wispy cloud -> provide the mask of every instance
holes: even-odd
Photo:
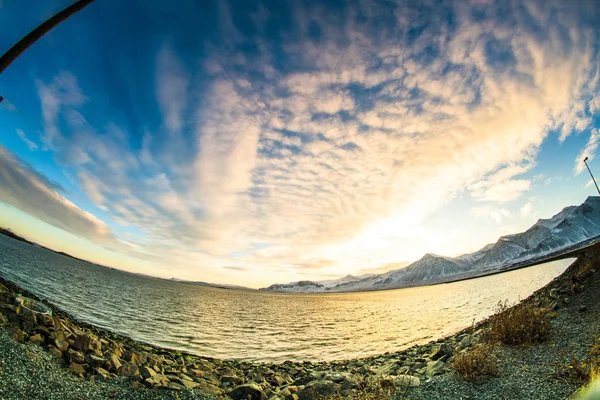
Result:
[[[595,27],[580,23],[587,7],[570,7],[561,2],[528,2],[522,5],[486,2],[430,4],[360,2],[349,6],[348,12],[329,12],[326,5],[296,5],[291,8],[290,23],[274,36],[266,36],[264,27],[278,17],[270,12],[256,12],[254,34],[242,35],[227,1],[220,3],[221,37],[207,42],[200,62],[186,63],[173,47],[161,46],[156,55],[155,94],[162,121],[146,132],[139,146],[125,128],[109,123],[98,127],[88,121],[89,99],[74,75],[64,71],[51,82],[38,82],[44,125],[44,143],[74,169],[88,197],[119,223],[140,229],[139,244],[177,262],[205,267],[231,265],[233,252],[247,252],[239,267],[292,271],[343,267],[348,263],[368,262],[367,251],[398,242],[408,232],[416,232],[425,220],[457,194],[467,193],[478,202],[508,203],[531,190],[531,179],[522,177],[535,165],[536,152],[551,132],[558,129],[560,141],[589,127],[599,85]],[[484,204],[473,209],[473,214],[500,223],[512,217],[508,209]],[[253,248],[255,242],[272,243],[268,249]],[[588,154],[593,155],[596,142],[590,139]],[[200,84],[193,79],[195,73],[204,76]]]
[[[19,137],[28,147],[31,151],[37,150],[38,149],[38,145],[27,138],[26,134],[21,129],[17,129],[16,132]]]
[[[590,138],[585,146],[577,156],[574,162],[574,172],[577,176],[586,169],[585,165],[583,161],[587,156],[588,161],[592,161],[595,157],[595,153],[597,149],[599,143],[600,137],[600,130],[595,129],[590,132]]]
[[[90,213],[83,210],[60,194],[62,188],[34,170],[0,144],[0,201],[10,204],[39,219],[73,234],[89,239],[100,244],[117,246],[118,244],[113,234],[106,224]]]
[[[477,207],[474,207],[471,211],[474,216],[481,218],[485,218],[496,223],[496,224],[500,224],[512,218],[511,212],[505,208],[501,208],[489,206],[481,206]]]

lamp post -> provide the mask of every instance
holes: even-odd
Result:
[[[587,168],[590,175],[591,176],[594,183],[599,194],[600,196],[600,190],[597,183],[596,182],[594,177],[587,163],[588,157],[585,157],[585,159],[583,161]]]
[[[47,33],[60,23],[93,2],[95,0],[78,0],[41,24],[18,42],[0,57],[0,74],[22,53],[44,35]],[[0,101],[1,103],[4,97],[0,96]]]

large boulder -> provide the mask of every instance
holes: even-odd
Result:
[[[268,400],[266,395],[259,386],[253,383],[241,385],[232,390],[228,395],[234,400]]]

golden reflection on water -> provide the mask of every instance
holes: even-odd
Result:
[[[44,250],[0,240],[0,275],[48,299],[73,315],[86,321],[150,343],[212,357],[266,361],[303,360],[331,360],[361,357],[394,351],[448,335],[490,315],[499,301],[515,302],[526,297],[561,273],[573,260],[563,260],[491,276],[447,284],[378,292],[322,294],[288,294],[218,289],[136,276],[61,257]]]

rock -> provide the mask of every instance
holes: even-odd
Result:
[[[29,342],[33,343],[34,344],[40,345],[44,344],[45,341],[44,338],[38,333],[29,337]]]
[[[470,335],[466,335],[466,336],[462,338],[459,344],[459,347],[462,348],[467,348],[471,346],[472,344],[472,338]]]
[[[202,376],[202,380],[204,380],[215,386],[219,386],[221,383],[220,379],[219,379],[213,374],[209,372],[207,372]],[[199,380],[195,380],[198,382],[199,382]]]
[[[158,374],[151,368],[144,366],[140,369],[140,375],[145,379],[146,379],[154,376]]]
[[[88,353],[90,350],[90,336],[86,334],[80,334],[75,337],[75,338],[73,343],[71,347],[84,353]]]
[[[102,352],[101,341],[93,337],[90,338],[89,346],[89,350],[97,354],[98,355],[102,355]]]
[[[131,351],[127,351],[124,355],[124,359],[133,363],[137,366],[139,367],[139,366],[143,365],[143,360],[140,354]]]
[[[300,400],[311,400],[317,398],[326,397],[338,393],[339,389],[338,385],[330,381],[322,380],[310,382],[302,389],[298,391],[297,395]]]
[[[136,390],[141,388],[143,387],[142,383],[141,383],[137,381],[133,381],[132,383],[131,381],[131,387]]]
[[[63,352],[58,349],[54,346],[50,345],[47,349],[49,353],[56,357],[56,358],[61,359],[63,358]]]
[[[168,389],[173,390],[179,391],[184,390],[185,390],[185,387],[183,385],[173,382],[169,382],[167,386]]]
[[[74,374],[80,377],[83,377],[85,372],[83,365],[76,363],[71,363],[69,367],[69,371]]]
[[[245,379],[242,377],[238,377],[233,375],[229,375],[227,376],[222,376],[221,379],[221,384],[226,387],[231,386],[237,386],[242,385],[245,383]],[[269,382],[272,386],[277,386],[275,385],[274,385],[270,382]]]
[[[139,371],[138,366],[134,363],[130,361],[123,363],[119,371],[121,375],[128,377],[134,377],[138,375],[139,375]]]
[[[193,376],[198,378],[202,378],[204,376],[204,372],[198,369],[191,369],[189,370],[188,371],[188,375]]]
[[[427,364],[427,369],[426,367],[425,375],[428,377],[433,377],[433,376],[442,374],[448,371],[448,367],[447,367],[446,363],[440,360],[436,360],[438,361],[432,361]]]
[[[100,367],[101,368],[97,368],[96,371],[97,375],[95,376],[95,380],[98,381],[107,381],[110,377],[110,373],[106,370]]]
[[[398,387],[416,387],[420,386],[420,380],[418,377],[414,377],[409,375],[399,375],[392,378],[392,380],[393,386]]]
[[[72,363],[83,364],[85,361],[85,356],[80,352],[76,351],[72,349],[69,349],[67,353],[67,359]]]
[[[163,386],[167,386],[168,384],[168,379],[163,375],[159,374],[155,374],[155,375],[145,379],[144,382],[147,387]]]
[[[108,362],[103,358],[92,353],[88,353],[90,354],[85,355],[84,359],[86,364],[87,364],[93,368],[108,368]]]
[[[218,386],[211,384],[211,383],[204,380],[197,381],[198,385],[198,390],[201,392],[206,394],[218,396],[222,394],[223,392]]]
[[[241,385],[232,390],[228,395],[234,400],[268,400],[266,395],[259,386],[253,383]]]
[[[19,329],[15,328],[10,328],[9,330],[9,334],[11,338],[17,342],[21,342],[20,343],[24,342],[25,338],[25,336],[23,332]]]
[[[62,352],[66,351],[69,347],[69,344],[63,334],[63,338],[58,338],[54,340],[54,341],[56,348]]]
[[[447,344],[444,343],[433,346],[429,357],[433,361],[441,359],[446,359],[452,356],[452,348]]]
[[[121,363],[115,353],[106,353],[106,358],[108,365],[109,370],[113,371],[117,371],[121,367],[122,363]]]
[[[184,387],[188,389],[194,389],[200,386],[200,384],[193,381],[183,380],[181,381]]]
[[[22,326],[24,330],[28,333],[32,331],[34,327],[38,325],[36,315],[34,312],[26,308],[22,307],[17,307],[20,308],[19,317]]]

